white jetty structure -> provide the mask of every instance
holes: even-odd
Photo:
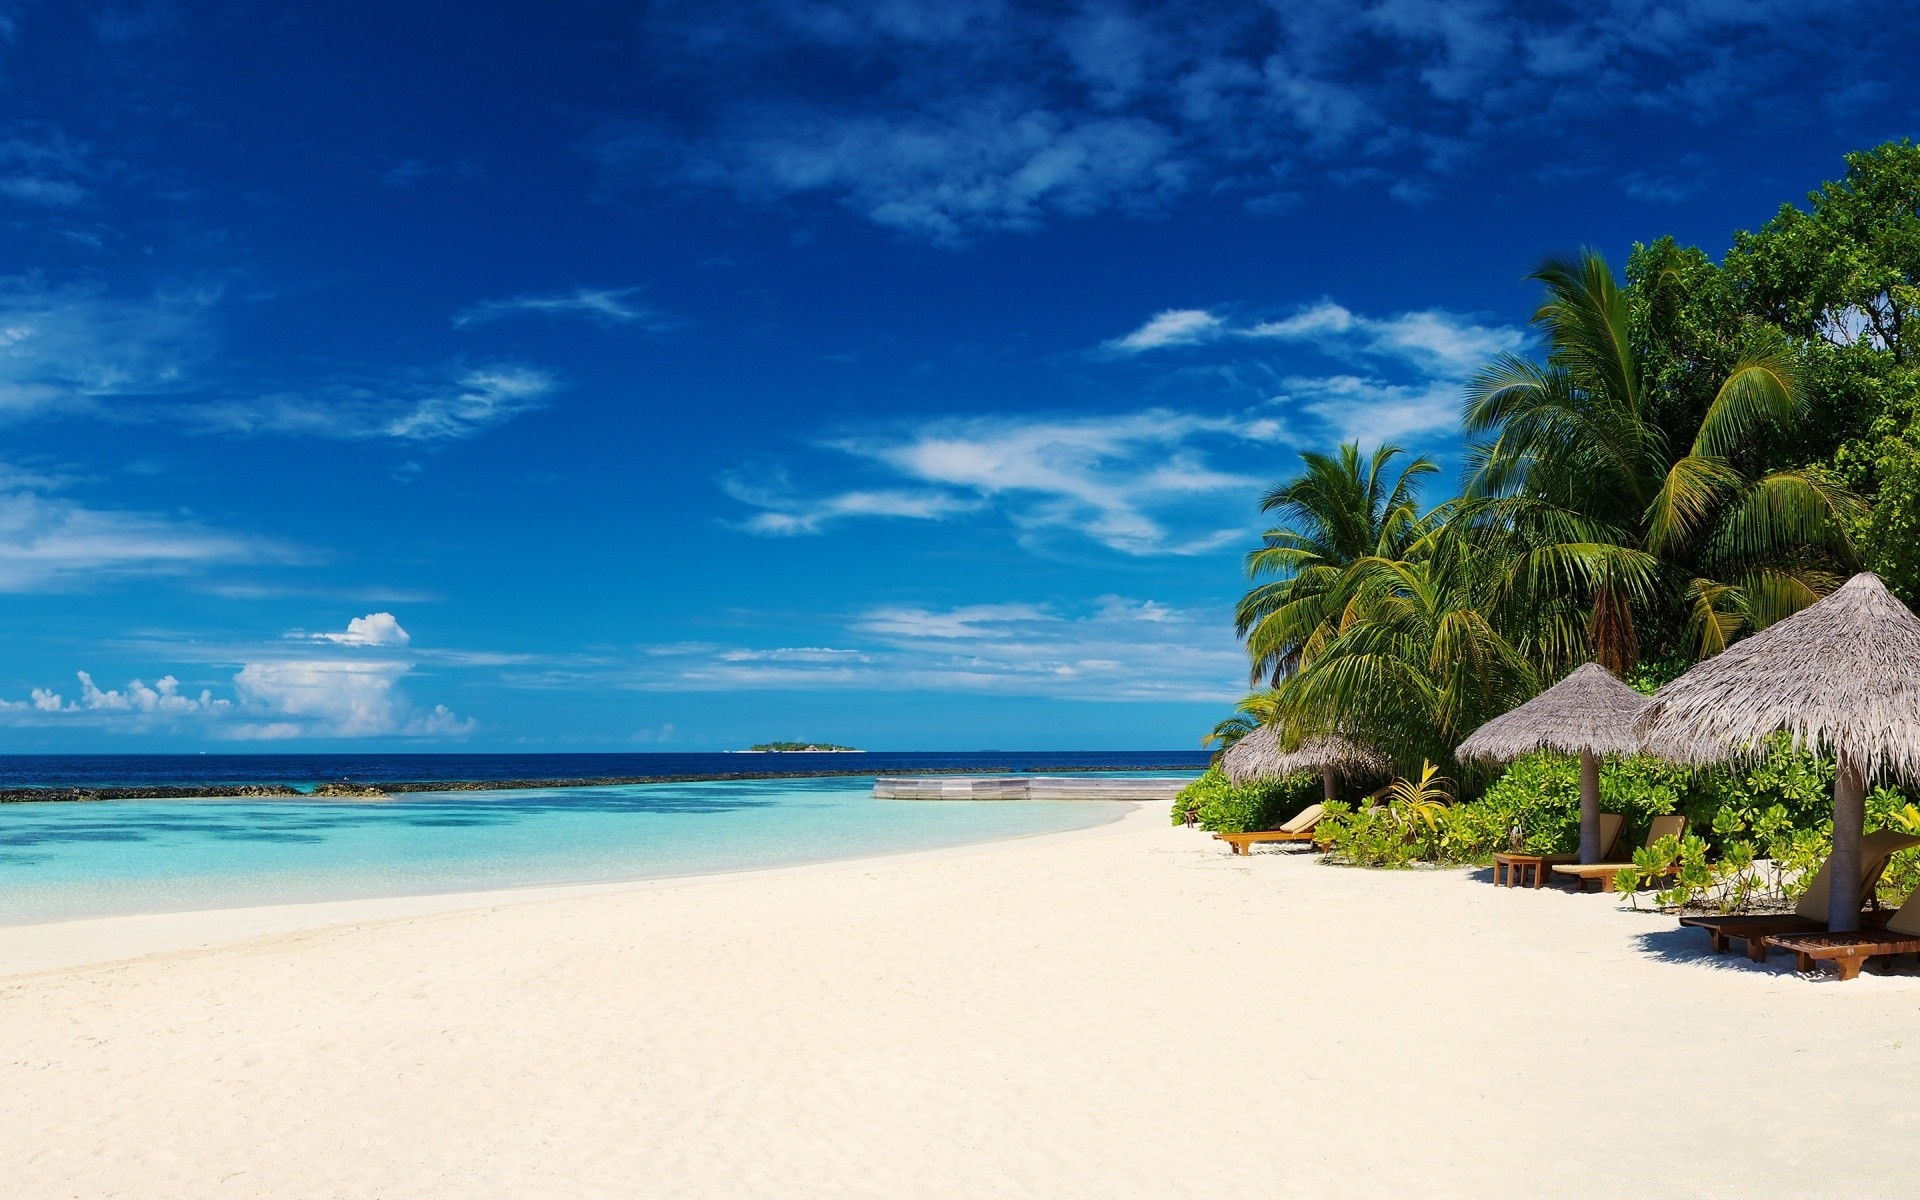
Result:
[[[878,799],[1059,801],[1070,800],[1170,801],[1191,779],[1182,777],[1143,777],[1118,775],[1109,777],[1015,776],[978,776],[878,777],[872,793]]]

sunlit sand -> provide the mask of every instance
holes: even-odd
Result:
[[[1908,1196],[1920,1193],[1920,1160],[1905,1151],[1919,1116],[1920,975],[1869,975],[1846,986],[1705,954],[1705,937],[1590,894],[1497,890],[1465,872],[1358,872],[1272,852],[1237,859],[1205,834],[1166,827],[1164,807],[1145,806],[1114,826],[957,850],[681,883],[80,923],[59,931],[1,930],[0,1176],[7,1196],[559,1197]],[[96,965],[51,965],[144,949],[161,953]]]

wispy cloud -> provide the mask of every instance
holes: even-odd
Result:
[[[722,481],[730,496],[763,510],[741,524],[758,533],[817,533],[840,520],[875,515],[949,519],[992,507],[1004,512],[1025,538],[1064,535],[1084,537],[1131,555],[1200,553],[1238,535],[1239,530],[1200,523],[1216,515],[1210,497],[1253,489],[1256,479],[1210,466],[1207,444],[1244,442],[1264,432],[1230,417],[1150,410],[1093,417],[1002,417],[941,420],[914,427],[834,439],[823,445],[916,485],[910,490],[848,490],[808,496],[783,485],[744,483],[737,474]]]
[[[94,173],[90,147],[53,127],[39,124],[13,123],[0,136],[0,195],[27,204],[50,209],[72,209],[93,195],[86,182]]]
[[[526,364],[504,363],[476,366],[455,363],[435,371],[398,371],[385,378],[335,379],[303,391],[274,393],[247,400],[232,399],[201,402],[182,410],[185,417],[206,430],[237,434],[276,434],[362,440],[383,439],[423,443],[466,438],[543,406],[560,385],[553,372]]]
[[[1414,438],[1456,429],[1464,381],[1498,354],[1524,351],[1531,338],[1524,330],[1438,309],[1412,311],[1377,317],[1358,313],[1327,298],[1277,318],[1239,323],[1206,310],[1171,310],[1157,314],[1133,332],[1103,344],[1104,351],[1139,356],[1172,348],[1208,345],[1211,352],[1236,357],[1264,354],[1279,346],[1298,347],[1367,373],[1344,370],[1315,375],[1295,370],[1281,373],[1265,407],[1287,415],[1283,426],[1315,428],[1335,439],[1367,443]]]
[[[720,189],[755,203],[818,195],[886,228],[941,244],[1103,212],[1151,212],[1192,191],[1239,196],[1256,212],[1286,209],[1276,182],[1290,171],[1370,169],[1366,184],[1413,204],[1435,197],[1492,147],[1526,146],[1531,161],[1557,153],[1571,131],[1650,113],[1679,113],[1698,123],[1749,117],[1783,78],[1817,73],[1824,93],[1899,66],[1835,10],[1771,0],[1742,4],[1615,0],[1548,11],[1512,0],[1420,5],[1397,0],[1300,0],[1291,4],[1194,7],[1102,3],[1065,14],[1043,7],[931,0],[773,0],[720,6],[660,3],[642,21],[643,71],[676,80],[677,119],[610,117],[591,145],[612,188]],[[795,80],[841,80],[839,88],[802,87]]]
[[[541,677],[542,686],[586,686],[611,680],[624,687],[657,691],[842,690],[1023,695],[1099,701],[1228,701],[1243,691],[1244,653],[1233,641],[1225,613],[1185,610],[1148,600],[1109,595],[1078,606],[1008,602],[939,607],[879,606],[846,619],[843,634],[851,644],[844,647],[760,648],[687,645],[654,648],[639,661],[608,664],[589,671],[552,670]]]
[[[0,416],[21,416],[48,410],[65,415],[102,411],[113,398],[174,395],[186,388],[192,370],[218,347],[211,311],[220,294],[212,288],[185,289],[133,299],[112,296],[95,287],[54,285],[31,275],[0,279]]]
[[[219,564],[286,560],[292,553],[286,548],[267,541],[210,529],[193,521],[147,513],[91,508],[69,498],[21,490],[0,493],[0,592],[69,591],[131,576],[179,574]]]
[[[1332,357],[1350,360],[1391,359],[1439,378],[1462,379],[1497,354],[1521,351],[1529,340],[1525,331],[1509,326],[1485,324],[1471,317],[1437,309],[1406,312],[1378,318],[1356,313],[1331,300],[1321,300],[1282,318],[1237,325],[1207,310],[1167,310],[1155,315],[1134,331],[1106,343],[1106,348],[1136,354],[1173,347],[1214,343],[1231,339],[1250,339],[1306,345]]]
[[[641,289],[635,286],[622,289],[578,288],[568,293],[541,295],[523,295],[507,299],[484,301],[456,315],[453,320],[454,327],[464,329],[516,315],[535,315],[579,318],[605,327],[640,324],[652,327],[659,323],[658,314],[630,302]]]
[[[1227,333],[1227,326],[1223,319],[1206,310],[1188,309],[1169,309],[1156,314],[1138,329],[1107,344],[1111,349],[1126,352],[1138,352],[1178,345],[1191,345],[1213,340]]]

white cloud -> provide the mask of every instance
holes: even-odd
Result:
[[[1226,322],[1208,311],[1193,309],[1169,309],[1156,314],[1138,329],[1107,344],[1111,349],[1134,352],[1174,345],[1187,345],[1214,340],[1224,332]]]
[[[375,612],[362,617],[351,618],[345,632],[322,632],[311,635],[312,639],[347,645],[376,646],[406,646],[412,638],[392,614],[387,612]]]
[[[415,401],[410,410],[395,417],[384,428],[385,434],[396,438],[422,441],[465,437],[540,406],[555,385],[550,373],[527,367],[497,367],[470,371],[455,381],[454,386]]]
[[[218,293],[203,288],[133,300],[113,297],[94,287],[53,287],[34,277],[0,278],[0,416],[19,416],[47,410],[68,414],[96,411],[113,398],[173,394],[185,387],[191,370],[215,348],[210,311]]]
[[[541,677],[542,687],[616,678],[620,685],[644,690],[693,691],[858,689],[870,691],[1026,695],[1097,701],[1231,701],[1244,691],[1245,660],[1225,612],[1185,611],[1152,600],[1107,595],[1092,604],[1071,608],[1022,602],[980,603],[945,608],[904,605],[880,606],[849,619],[844,633],[859,646],[827,652],[696,646],[653,647],[640,664],[612,665],[605,672]]]
[[[288,550],[264,541],[211,530],[187,520],[133,512],[94,509],[65,498],[44,496],[33,491],[0,492],[0,592],[27,592],[77,589],[106,579],[143,575],[180,573],[215,564],[290,558]]]
[[[400,661],[327,660],[260,661],[246,664],[234,678],[234,687],[243,707],[293,719],[275,724],[296,724],[326,737],[378,737],[406,731],[407,709],[394,687],[410,666]]]
[[[1401,443],[1414,436],[1458,432],[1460,418],[1461,392],[1458,382],[1444,379],[1415,385],[1396,385],[1348,374],[1326,377],[1292,377],[1284,380],[1272,403],[1310,415],[1324,425],[1333,441],[1356,441],[1367,447],[1387,442]]]
[[[828,525],[845,518],[884,517],[937,521],[980,508],[979,501],[943,491],[859,490],[817,498],[800,498],[774,487],[750,483],[736,472],[721,478],[722,488],[733,498],[762,509],[738,524],[747,531],[765,535],[799,535],[819,533]]]
[[[1333,356],[1361,356],[1397,360],[1439,378],[1462,380],[1497,354],[1519,352],[1530,339],[1525,331],[1510,326],[1486,325],[1471,318],[1437,309],[1402,313],[1384,318],[1362,317],[1331,301],[1321,301],[1287,318],[1258,324],[1245,331],[1249,337],[1308,343]]]
[[[837,519],[873,515],[945,519],[998,505],[1026,538],[1064,534],[1089,537],[1113,549],[1135,555],[1199,553],[1241,532],[1203,524],[1213,514],[1215,497],[1253,490],[1259,481],[1250,476],[1216,470],[1207,462],[1206,443],[1244,443],[1253,434],[1235,418],[1151,410],[1129,414],[1033,419],[1002,417],[939,421],[897,433],[841,438],[826,445],[920,485],[913,491],[848,491],[810,498],[794,496],[789,489],[745,484],[737,474],[721,481],[730,496],[764,510],[741,524],[758,533],[817,533]]]
[[[151,687],[136,677],[122,690],[104,690],[98,687],[88,671],[76,671],[81,688],[79,700],[66,703],[60,694],[41,688],[33,688],[28,701],[0,701],[0,710],[29,711],[39,714],[100,712],[116,712],[170,716],[219,713],[231,708],[231,701],[214,699],[210,690],[202,689],[197,696],[182,694],[178,680],[172,675],[161,676]]]
[[[89,198],[92,192],[81,181],[93,175],[89,147],[50,126],[15,123],[0,140],[0,195],[28,204],[55,209],[72,208]]]
[[[419,443],[467,438],[544,405],[559,384],[553,373],[536,367],[507,363],[476,367],[456,365],[436,371],[407,371],[385,379],[333,381],[307,391],[270,394],[246,401],[211,401],[184,410],[189,419],[211,431],[245,434],[279,434],[360,440],[386,438]]]
[[[231,677],[231,696],[217,696],[209,686],[189,694],[173,674],[165,674],[150,686],[136,678],[123,689],[102,689],[88,671],[77,672],[81,694],[71,702],[49,688],[33,688],[26,700],[0,701],[0,720],[21,724],[80,721],[132,733],[172,730],[194,721],[211,737],[244,740],[461,737],[477,728],[477,722],[460,717],[442,703],[426,708],[415,707],[400,684],[414,670],[416,655],[403,655],[410,640],[390,614],[378,613],[350,621],[346,633],[323,635],[288,634],[297,641],[324,640],[346,649],[323,656],[312,649],[288,658],[279,647],[246,647],[239,651],[246,659]]]
[[[729,188],[746,197],[768,199],[802,193],[826,193],[876,224],[940,243],[957,243],[984,229],[1034,229],[1053,216],[1082,216],[1112,208],[1149,210],[1186,188],[1186,174],[1170,132],[1150,117],[1057,112],[1008,92],[973,96],[927,111],[879,116],[784,103],[736,110],[727,117],[725,132],[702,142],[661,138],[654,128],[628,128],[599,142],[600,160],[616,175],[655,174],[663,157],[673,162],[672,173],[692,182]]]
[[[454,327],[463,329],[511,316],[525,314],[578,317],[603,326],[627,325],[636,323],[657,324],[657,314],[629,302],[640,290],[637,286],[620,289],[595,289],[582,287],[568,293],[545,295],[524,295],[502,300],[484,301],[456,315],[453,321]]]
[[[1388,360],[1440,378],[1463,379],[1498,353],[1520,351],[1529,341],[1525,331],[1510,326],[1485,324],[1473,318],[1437,309],[1405,312],[1377,319],[1356,313],[1331,300],[1321,300],[1282,318],[1237,327],[1205,310],[1166,310],[1131,333],[1107,343],[1109,348],[1135,352],[1231,339],[1249,339],[1304,344],[1336,358]]]
[[[1234,195],[1271,210],[1276,178],[1367,164],[1367,185],[1412,202],[1439,192],[1497,150],[1529,165],[1567,152],[1585,130],[1646,115],[1680,114],[1697,123],[1750,121],[1787,80],[1827,96],[1861,80],[1899,77],[1898,38],[1876,40],[1833,8],[1767,0],[1748,3],[1624,0],[1547,8],[1506,0],[1421,5],[1403,0],[1294,0],[1286,4],[1208,6],[1087,4],[1069,11],[1001,3],[813,0],[804,3],[654,4],[640,23],[641,72],[676,80],[676,116],[609,121],[592,146],[614,188],[713,188],[762,204],[816,195],[883,227],[942,244],[1102,212],[1154,212],[1182,194]],[[828,77],[842,82],[829,96],[799,81]],[[1818,127],[1818,108],[1794,116],[1795,128]]]

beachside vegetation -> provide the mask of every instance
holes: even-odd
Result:
[[[1270,829],[1291,818],[1320,798],[1321,780],[1319,774],[1305,771],[1277,779],[1267,778],[1236,786],[1217,764],[1178,792],[1172,810],[1172,822],[1177,825],[1186,823],[1191,815],[1197,827],[1214,832],[1243,832]]]
[[[1583,662],[1598,661],[1644,692],[1823,597],[1858,569],[1875,569],[1909,606],[1920,600],[1920,168],[1920,149],[1904,139],[1847,156],[1845,175],[1735,239],[1721,258],[1665,237],[1634,246],[1620,274],[1594,249],[1545,258],[1531,274],[1542,290],[1535,354],[1497,356],[1474,377],[1461,400],[1469,444],[1458,495],[1428,502],[1435,465],[1392,445],[1307,453],[1260,505],[1276,522],[1246,557],[1250,586],[1235,612],[1256,690],[1210,739],[1224,746],[1259,724],[1276,725],[1287,744],[1334,733],[1379,750],[1403,776],[1431,761],[1453,771],[1452,750],[1470,730],[1532,697]],[[1653,815],[1688,815],[1691,835],[1647,852],[1643,871],[1622,876],[1629,890],[1658,881],[1662,903],[1780,903],[1824,850],[1834,768],[1784,747],[1752,769],[1687,772],[1643,757],[1604,765],[1603,808],[1628,814],[1627,846],[1638,846]],[[1336,805],[1325,826],[1335,859],[1376,865],[1479,861],[1518,834],[1528,851],[1567,852],[1578,842],[1577,767],[1569,757],[1528,755],[1497,776],[1460,770],[1462,802],[1416,811],[1390,804]],[[1876,791],[1868,826],[1920,819],[1912,796]],[[1910,888],[1920,875],[1920,854],[1907,853],[1889,870],[1882,889]]]

